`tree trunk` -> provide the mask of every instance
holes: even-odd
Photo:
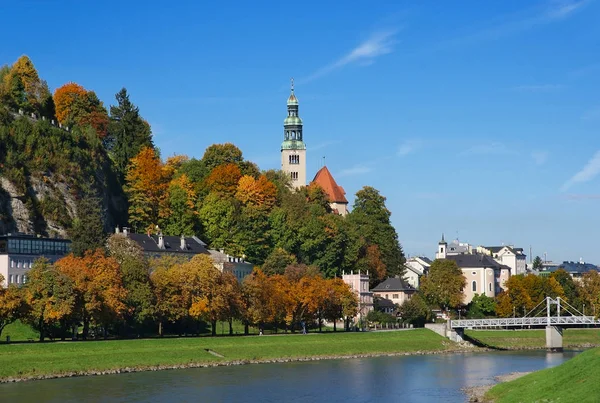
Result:
[[[39,332],[40,332],[39,341],[42,342],[44,341],[44,324],[43,317],[40,317],[38,322]]]
[[[87,340],[87,339],[89,332],[89,321],[84,315],[83,324],[83,330],[82,337],[83,335],[83,340]]]
[[[61,319],[60,321],[61,335],[61,341],[65,341],[66,337],[66,330],[67,332],[66,325],[66,321],[65,319]]]
[[[321,334],[322,330],[322,318],[320,312],[319,315],[319,319],[318,317],[319,325],[319,331]]]
[[[245,335],[249,335],[249,325],[248,323],[244,323],[244,333]]]
[[[211,320],[211,334],[212,336],[216,336],[216,331],[217,321],[215,320]]]
[[[233,335],[232,318],[229,318],[228,323],[229,321],[229,335],[231,336]]]
[[[163,325],[162,321],[159,321],[159,325],[158,330],[159,337],[163,337]]]
[[[336,332],[336,325],[337,321],[338,320],[334,319],[333,323],[334,327],[333,325],[333,331]]]

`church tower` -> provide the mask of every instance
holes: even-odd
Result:
[[[306,186],[306,146],[303,140],[303,124],[298,112],[298,101],[294,93],[294,82],[292,78],[291,83],[291,93],[287,101],[287,116],[284,121],[284,140],[281,146],[281,170],[290,175],[291,181],[294,188],[298,188],[302,186]]]

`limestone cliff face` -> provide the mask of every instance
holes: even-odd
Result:
[[[77,215],[77,195],[69,186],[51,176],[29,177],[29,185],[25,191],[19,190],[17,186],[5,177],[0,176],[0,234],[19,232],[30,234],[39,234],[45,236],[64,238],[68,238],[68,231]],[[102,192],[101,200],[105,230],[110,231],[123,220],[123,212],[126,207],[124,199],[120,196],[111,195]]]

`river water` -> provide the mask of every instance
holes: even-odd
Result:
[[[522,351],[518,352],[495,352],[351,359],[190,369],[59,379],[0,385],[0,402],[234,402],[420,402],[466,402],[466,397],[460,388],[493,383],[495,376],[513,372],[532,371],[557,365],[574,356],[578,352],[550,353],[539,351]]]

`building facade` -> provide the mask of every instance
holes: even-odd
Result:
[[[223,272],[232,272],[240,282],[248,275],[252,273],[253,267],[252,263],[245,262],[243,258],[231,256],[221,251],[209,249],[205,243],[195,236],[189,237],[166,236],[161,233],[157,235],[153,234],[144,234],[130,233],[128,229],[124,228],[121,234],[136,242],[143,250],[146,257],[153,258],[169,255],[189,259],[196,255],[201,254],[207,255],[211,257],[216,268]],[[121,233],[117,227],[116,234]]]
[[[395,305],[399,306],[410,299],[416,292],[416,289],[402,279],[395,277],[390,277],[371,290],[375,298],[390,300]]]
[[[475,294],[482,294],[492,298],[502,291],[505,282],[510,276],[510,267],[500,264],[489,256],[475,253],[476,254],[452,255],[446,256],[445,259],[455,261],[459,268],[461,269],[466,280],[466,286],[463,292],[463,303],[467,304],[471,302]]]
[[[492,246],[488,247],[480,246],[476,249],[480,253],[489,255],[500,264],[505,265],[511,268],[511,275],[525,274],[527,266],[526,261],[526,256],[524,253],[522,248],[516,248],[512,246]]]
[[[404,278],[405,281],[414,288],[418,289],[420,284],[420,279],[423,275],[427,273],[432,262],[429,258],[422,256],[408,258],[405,265],[406,266],[406,270]]]
[[[294,188],[298,188],[306,185],[307,181],[306,166],[306,146],[303,140],[303,124],[302,120],[299,116],[299,104],[294,92],[294,84],[292,78],[291,89],[291,93],[287,101],[287,116],[284,121],[284,140],[281,146],[281,170],[289,175]]]
[[[35,260],[41,257],[45,257],[52,263],[70,253],[70,241],[65,239],[43,238],[39,238],[32,235],[18,234],[8,234],[0,237],[0,274],[5,278],[1,285],[5,287],[9,284],[23,285],[27,280],[27,273],[32,266]]]
[[[357,321],[362,321],[360,320],[365,319],[368,313],[373,310],[373,293],[369,291],[369,274],[351,272],[350,274],[343,273],[342,278],[345,283],[354,291],[358,298],[358,308]]]

